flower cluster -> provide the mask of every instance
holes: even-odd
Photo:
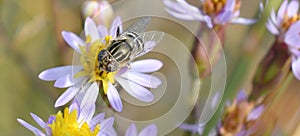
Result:
[[[295,76],[299,81],[300,79],[300,60],[298,59],[300,56],[300,51],[299,53],[300,46],[299,41],[300,43],[300,34],[299,36],[300,28],[300,17],[298,12],[299,8],[299,1],[297,0],[293,0],[289,2],[288,0],[284,0],[281,5],[276,14],[274,8],[271,12],[271,15],[266,25],[269,31],[273,34],[277,36],[278,41],[284,43],[280,46],[286,46],[292,57],[292,69]]]
[[[171,14],[173,16],[181,19],[188,20],[192,20],[204,22],[206,23],[207,27],[212,28],[219,25],[224,25],[228,23],[250,24],[252,24],[256,22],[256,20],[252,19],[248,19],[239,17],[241,1],[239,0],[200,0],[200,1],[202,5],[201,7],[196,7],[186,2],[186,0],[179,0],[173,1],[169,0],[165,0],[163,1],[167,8],[167,12]]]

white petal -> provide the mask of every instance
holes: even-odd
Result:
[[[98,26],[99,34],[100,39],[101,38],[105,38],[105,36],[108,36],[108,31],[106,27],[102,25],[100,25]]]
[[[109,102],[114,109],[119,112],[121,112],[123,107],[121,99],[117,90],[109,81],[108,83],[108,88],[107,97],[109,101]]]
[[[164,64],[160,61],[155,59],[148,59],[144,60],[136,61],[130,64],[131,65],[131,69],[129,70],[133,71],[138,72],[143,72],[145,73],[158,71],[163,65]]]
[[[119,16],[115,18],[111,26],[110,31],[110,35],[113,37],[117,37],[116,33],[117,31],[118,26],[120,30],[120,32],[121,34],[123,30],[122,29],[122,23],[121,16],[120,18]]]
[[[266,23],[267,28],[272,34],[277,35],[279,34],[279,31],[272,22],[271,20],[268,20],[267,25]]]
[[[87,36],[91,36],[91,42],[93,42],[99,39],[99,35],[97,27],[95,23],[91,18],[87,17],[85,21],[85,25],[84,29],[86,37]]]
[[[133,82],[122,78],[116,77],[116,79],[120,84],[124,90],[130,94],[132,96],[141,101],[146,102],[150,102],[154,100],[154,96],[153,95],[150,91],[143,87]]]
[[[284,0],[281,4],[280,8],[278,10],[278,14],[277,12],[278,19],[277,17],[278,20],[276,21],[281,22],[282,18],[283,20],[284,15],[286,12],[286,11],[288,4],[288,0]]]
[[[41,128],[46,128],[47,126],[45,122],[39,117],[35,114],[34,113],[30,113],[30,114],[34,120],[38,123]]]
[[[122,77],[132,81],[140,85],[150,88],[156,88],[161,84],[161,80],[158,78],[154,76],[146,74],[134,72],[126,72],[126,73],[122,75]]]
[[[295,14],[296,16],[299,8],[299,1],[297,0],[291,0],[287,8],[287,13],[288,17],[293,17]]]
[[[78,120],[78,122],[82,122],[80,123],[86,122],[90,122],[95,112],[95,104],[93,103],[88,104],[90,105],[83,105],[85,106],[81,108],[80,114]],[[90,123],[89,126],[91,126]]]
[[[233,23],[239,24],[250,25],[255,23],[258,21],[256,19],[252,19],[242,18],[234,18],[230,21]]]
[[[96,100],[98,96],[99,90],[99,88],[96,82],[95,82],[93,83],[92,83],[85,93],[85,94],[81,102],[80,106],[81,108],[85,106],[86,105],[95,104]]]
[[[64,39],[76,52],[81,53],[80,50],[79,46],[81,46],[85,45],[83,40],[80,38],[75,34],[71,32],[63,31],[62,30],[62,35]]]
[[[44,135],[41,130],[40,130],[28,123],[21,119],[17,119],[18,122],[31,131],[35,134],[38,135]]]
[[[39,78],[46,81],[53,81],[58,79],[69,74],[76,73],[84,68],[81,66],[59,66],[61,67],[57,67],[49,69],[48,69],[44,71],[39,74]]]
[[[131,124],[127,129],[125,136],[137,136],[137,129],[135,125],[136,124]]]
[[[60,97],[56,100],[55,104],[55,107],[59,107],[64,105],[70,101],[72,99],[73,99],[77,92],[77,90],[73,87],[68,88],[61,96],[60,94]]]
[[[299,80],[300,80],[300,59],[296,59],[298,60],[294,60],[292,63],[292,70],[294,74],[295,77]]]
[[[153,125],[150,125],[144,128],[139,134],[139,136],[156,136],[157,134],[157,129],[156,125],[152,124]]]

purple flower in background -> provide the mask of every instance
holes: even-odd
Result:
[[[224,110],[224,115],[222,120],[218,128],[219,133],[222,135],[227,135],[246,136],[251,135],[255,130],[256,128],[255,123],[262,113],[265,107],[261,105],[255,106],[254,102],[250,102],[248,101],[248,97],[245,91],[241,90],[238,94],[235,100],[234,100],[232,104],[226,106]]]
[[[224,25],[228,23],[248,24],[252,24],[256,22],[256,20],[254,19],[248,19],[239,17],[241,1],[239,0],[201,0],[199,1],[203,4],[202,5],[201,7],[196,7],[186,2],[186,0],[178,0],[174,1],[170,0],[163,0],[164,4],[168,7],[166,9],[168,13],[169,13],[173,16],[184,20],[194,20],[198,21],[205,22],[208,27],[212,28],[216,25]]]
[[[217,135],[215,134],[225,135],[246,136],[250,135],[254,132],[256,128],[255,123],[262,113],[264,109],[264,106],[260,105],[256,106],[253,102],[248,102],[248,97],[244,90],[241,90],[232,104],[229,101],[224,109],[223,117],[216,128],[210,131],[209,135],[212,136]],[[198,132],[199,135],[202,135],[203,131],[205,128],[205,124],[187,124],[183,123],[180,127],[181,129],[195,133]]]
[[[55,107],[64,105],[74,98],[82,105],[93,103],[96,101],[99,91],[99,87],[102,89],[112,107],[117,111],[121,112],[123,108],[122,102],[118,92],[114,85],[118,82],[124,89],[124,90],[134,97],[144,102],[150,102],[154,100],[153,94],[147,89],[144,87],[152,88],[156,88],[161,84],[161,80],[154,76],[145,73],[154,72],[160,69],[163,64],[161,61],[153,59],[142,60],[130,63],[131,68],[123,67],[116,71],[112,72],[103,71],[98,68],[98,63],[97,56],[100,51],[106,48],[111,39],[117,36],[117,27],[122,33],[121,18],[117,17],[113,22],[109,31],[102,25],[97,26],[91,18],[87,18],[85,22],[85,41],[73,33],[64,31],[62,33],[64,39],[73,49],[81,55],[80,58],[81,65],[75,66],[62,66],[46,70],[40,73],[39,78],[48,81],[55,81],[54,86],[60,88],[69,88],[56,100]],[[155,47],[156,42],[150,41],[145,43],[144,47]]]
[[[269,31],[273,34],[277,36],[277,40],[284,43],[283,46],[286,46],[292,58],[292,70],[295,76],[299,81],[300,79],[300,62],[298,58],[300,57],[300,51],[299,53],[300,45],[300,34],[299,36],[300,28],[300,17],[298,12],[299,8],[299,1],[297,0],[292,0],[289,2],[288,0],[284,0],[281,5],[276,14],[273,8],[271,15],[266,25]]]
[[[288,45],[289,49],[293,56],[292,59],[292,70],[295,76],[299,81],[300,79],[300,58],[299,60],[300,54],[300,21],[297,21],[297,22],[291,25],[289,29],[286,33],[284,41]]]
[[[36,121],[36,123],[43,129],[41,130],[35,127],[21,119],[17,119],[18,122],[31,131],[37,136],[57,136],[62,135],[60,136],[71,135],[79,135],[102,136],[115,136],[116,133],[113,127],[114,119],[115,118],[111,117],[105,120],[105,114],[101,113],[95,116],[94,117],[95,108],[95,104],[87,105],[81,110],[80,107],[75,101],[69,108],[65,108],[63,114],[60,111],[55,115],[50,116],[47,122],[44,122],[41,118],[36,115],[31,113],[32,118]]]
[[[128,128],[126,132],[125,136],[156,136],[157,134],[157,129],[156,125],[153,124],[148,126],[141,130],[141,131],[139,134],[135,125],[136,124],[131,124]]]

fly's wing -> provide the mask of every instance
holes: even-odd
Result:
[[[161,40],[164,36],[164,33],[162,32],[153,31],[149,31],[147,32],[141,33],[139,37],[143,40],[144,46],[143,51],[137,54],[136,57],[139,57],[144,55],[153,49]]]
[[[139,19],[133,24],[127,28],[124,32],[133,32],[140,33],[144,32],[146,28],[147,28],[150,23],[151,19],[151,17],[142,17]]]

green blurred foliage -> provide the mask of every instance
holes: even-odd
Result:
[[[0,114],[0,129],[1,135],[32,135],[32,133],[19,124],[16,119],[21,118],[30,123],[36,124],[30,116],[30,112],[35,113],[46,121],[49,115],[58,112],[53,107],[55,100],[64,89],[57,89],[53,87],[53,83],[39,80],[38,75],[42,70],[67,63],[71,64],[71,60],[73,51],[62,41],[60,33],[62,28],[74,30],[80,32],[81,30],[80,5],[81,1],[73,1],[69,0],[65,1],[41,0],[1,0],[0,3],[0,102],[1,111]],[[78,13],[72,12],[77,10]],[[66,20],[61,20],[63,18]]]

